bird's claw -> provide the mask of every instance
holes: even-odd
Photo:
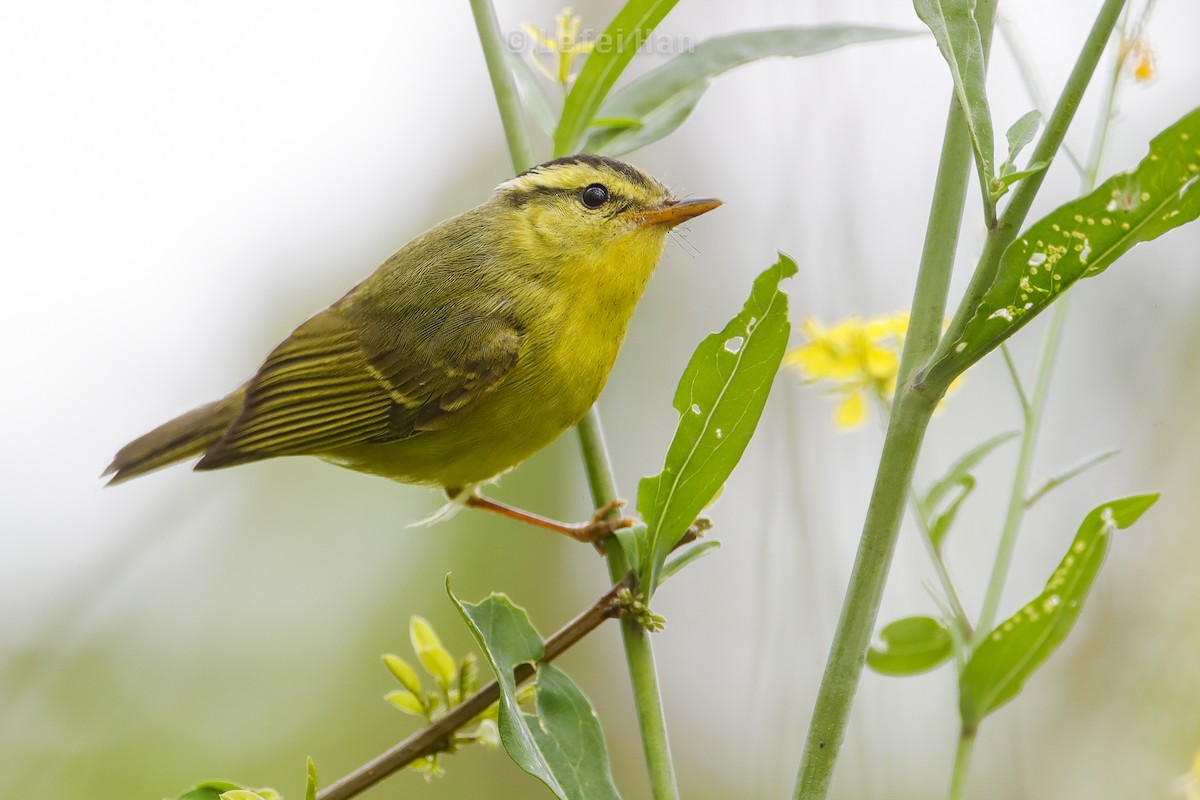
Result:
[[[591,543],[601,555],[605,554],[605,541],[618,530],[630,527],[637,521],[629,517],[617,517],[609,518],[609,515],[625,506],[628,501],[621,499],[615,499],[596,510],[591,521],[574,526],[573,537],[580,541]]]

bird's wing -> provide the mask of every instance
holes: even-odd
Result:
[[[403,313],[357,325],[336,304],[302,325],[274,350],[247,386],[245,405],[228,430],[197,465],[199,469],[219,468],[278,455],[318,454],[355,444],[392,441],[452,424],[500,385],[518,360],[522,339],[520,330],[502,315],[449,315],[440,319],[406,319]]]

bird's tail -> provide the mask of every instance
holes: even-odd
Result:
[[[162,425],[128,444],[119,451],[103,474],[105,476],[112,475],[109,486],[202,454],[222,437],[232,423],[243,405],[244,393],[242,389],[223,399],[194,409]]]

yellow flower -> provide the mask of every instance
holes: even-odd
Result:
[[[909,320],[907,311],[864,320],[854,316],[827,328],[811,317],[802,323],[801,331],[809,341],[786,354],[784,363],[800,370],[811,381],[827,381],[832,384],[830,391],[843,397],[834,412],[835,425],[844,428],[853,428],[866,419],[868,397],[875,398],[886,408],[894,391],[899,365],[899,358]]]
[[[530,54],[531,59],[536,68],[549,79],[567,87],[578,75],[570,73],[574,59],[580,55],[585,55],[595,48],[595,41],[582,42],[578,39],[581,27],[582,19],[569,7],[565,7],[555,18],[556,26],[554,38],[545,35],[531,23],[526,23],[522,26],[547,52],[557,57],[556,69],[551,71],[535,53]]]
[[[1129,74],[1136,82],[1145,83],[1153,79],[1157,73],[1155,55],[1153,49],[1144,38],[1140,37],[1128,44],[1127,55],[1128,59],[1126,63]]]

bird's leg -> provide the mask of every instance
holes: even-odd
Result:
[[[624,506],[627,502],[623,500],[615,500],[598,509],[590,522],[572,524],[553,520],[482,496],[473,492],[465,500],[464,505],[496,513],[512,519],[521,521],[566,535],[578,541],[591,543],[601,550],[603,540],[619,529],[631,526],[635,521],[625,517],[607,519],[608,515]]]

